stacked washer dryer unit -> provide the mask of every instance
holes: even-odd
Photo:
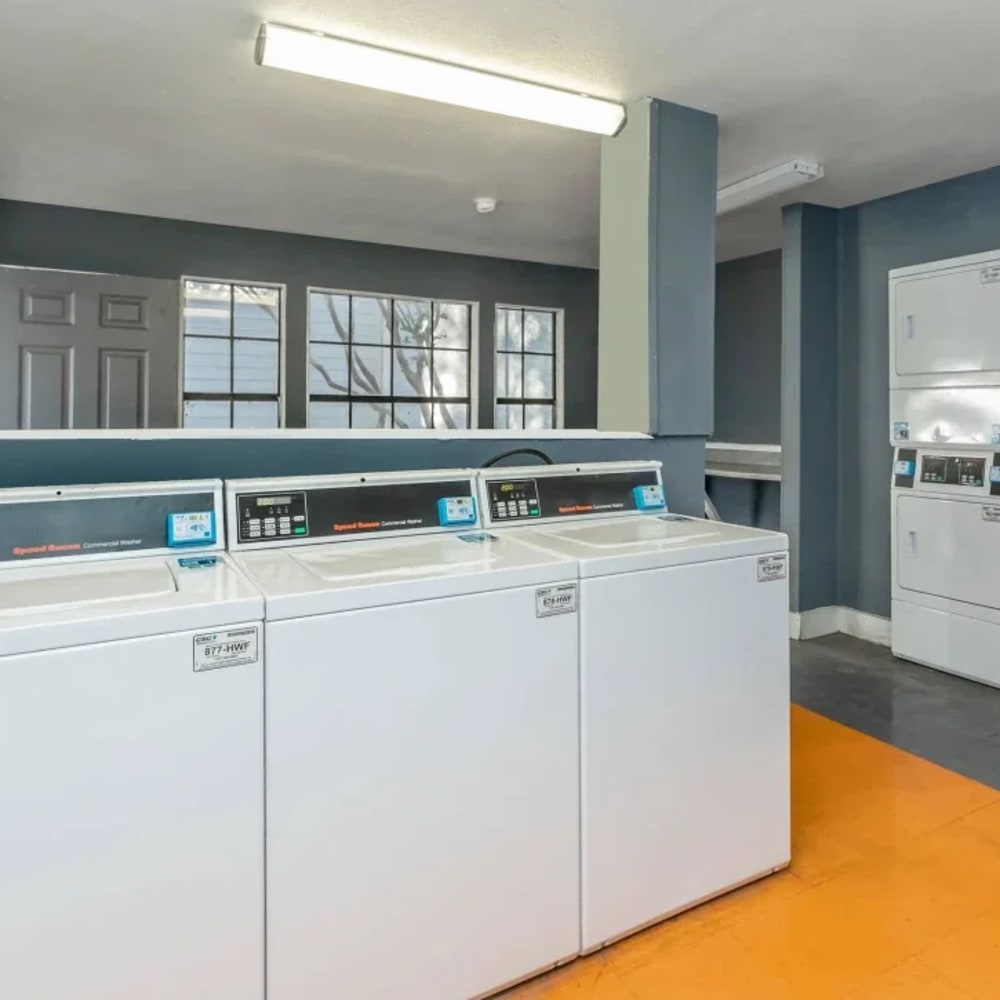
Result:
[[[263,592],[266,602],[268,1000],[464,1000],[492,992],[579,953],[579,873],[578,646],[575,567],[568,559],[480,531],[472,471],[227,482],[230,550]]]
[[[706,899],[786,866],[790,857],[789,774],[789,679],[787,541],[785,535],[668,514],[659,462],[496,468],[480,474],[480,494],[487,531],[510,526],[508,533],[576,561],[580,575],[582,823],[582,951],[590,951]]]
[[[890,271],[890,415],[894,462],[891,492],[892,558],[892,647],[896,656],[1000,686],[1000,663],[995,652],[1000,644],[1000,251],[996,252]]]
[[[223,554],[221,482],[0,490],[0,978],[3,996],[23,1000],[92,997],[104,1000],[260,1000],[264,996],[262,599]]]

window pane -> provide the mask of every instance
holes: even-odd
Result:
[[[419,300],[395,300],[395,343],[406,346],[419,347],[429,347],[431,340],[431,302]]]
[[[362,429],[385,428],[391,427],[391,405],[379,403],[354,403],[352,407],[352,413],[353,427]]]
[[[553,398],[553,358],[546,356],[535,356],[525,355],[524,360],[524,396],[529,399],[536,398]]]
[[[520,351],[522,347],[522,315],[521,310],[499,308],[497,312],[497,350]]]
[[[430,352],[426,350],[414,350],[402,348],[394,348],[393,395],[401,397],[418,395],[426,396],[431,394],[430,364]]]
[[[186,400],[184,404],[183,426],[194,428],[230,428],[230,401]]]
[[[312,401],[309,405],[308,419],[310,428],[347,428],[349,424],[349,404],[320,401]]]
[[[526,311],[524,315],[524,350],[532,352],[553,353],[554,349],[554,314],[550,312],[538,312]]]
[[[230,379],[230,342],[226,340],[186,337],[184,343],[184,392],[189,393],[227,393],[231,392]]]
[[[454,349],[468,349],[469,345],[470,323],[470,307],[464,304],[450,303],[436,303],[435,308],[435,315],[434,344],[435,348]]]
[[[281,293],[279,289],[263,287],[238,285],[233,287],[234,307],[234,336],[252,338],[278,340],[280,329]]]
[[[536,405],[525,405],[525,429],[551,429],[554,425],[553,417],[554,409],[551,405]]]
[[[353,325],[352,336],[355,343],[378,344],[390,344],[390,301],[386,299],[367,297],[353,297]]]
[[[434,365],[435,383],[433,389],[433,395],[455,397],[463,397],[468,395],[468,365],[469,355],[467,351],[435,350],[433,360]]]
[[[497,397],[522,398],[522,357],[518,355],[510,355],[498,354],[496,358],[496,393]]]
[[[404,403],[395,403],[394,408],[394,426],[401,428],[413,429],[429,427],[433,418],[432,404]]]
[[[349,394],[347,349],[344,345],[321,343],[311,343],[310,348],[309,389],[310,394]]]
[[[434,404],[434,427],[448,429],[468,429],[468,406],[463,404]]]
[[[496,407],[496,416],[495,423],[497,429],[522,429],[523,425],[523,407],[520,405],[511,405],[501,404]]]
[[[278,413],[278,403],[274,401],[233,401],[233,428],[275,428],[279,426]]]
[[[322,292],[310,292],[309,334],[311,342],[322,341],[338,343],[346,343],[350,337],[349,296]]]
[[[222,337],[230,337],[231,328],[232,286],[228,284],[192,281],[184,281],[184,333],[191,335]]]
[[[389,374],[391,361],[391,352],[389,348],[359,346],[352,348],[351,392],[364,395],[388,395],[390,386]]]
[[[279,351],[277,342],[246,340],[236,340],[233,345],[233,391],[237,393],[278,394],[278,357]]]

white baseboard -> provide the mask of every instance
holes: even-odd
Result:
[[[884,646],[891,646],[891,623],[889,619],[841,606],[833,606],[815,609],[802,613],[791,613],[789,629],[791,639],[805,640],[838,633],[842,633]]]

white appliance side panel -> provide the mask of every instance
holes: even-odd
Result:
[[[742,558],[585,581],[582,585],[581,657],[582,751],[583,947],[586,951],[734,885],[787,864],[790,855],[788,579],[758,582],[758,559]]]
[[[984,511],[995,511],[998,505],[987,501],[964,501],[914,495],[898,495],[896,499],[896,580],[901,590],[933,595],[984,607],[1000,607],[1000,521],[985,519]]]
[[[260,663],[194,673],[192,632],[0,659],[0,887],[0,962],[4,996],[33,1000],[92,997],[109,1000],[261,1000],[264,991],[263,675]]]
[[[991,372],[994,384],[1000,371],[1000,269],[994,264],[942,271],[892,282],[894,354],[893,374],[898,377],[929,376],[933,379],[925,384],[961,384],[962,376],[980,377]]]
[[[267,630],[268,987],[271,998],[343,997],[352,1000],[469,1000],[579,951],[579,754],[577,614],[536,618],[536,588],[519,589],[276,623]]]
[[[1000,687],[1000,660],[996,652],[1000,645],[1000,625],[967,616],[920,606],[904,601],[892,601],[892,651],[896,656],[998,687]]]

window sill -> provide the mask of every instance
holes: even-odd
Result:
[[[357,429],[345,430],[288,428],[284,429],[117,429],[0,431],[0,441],[50,440],[173,440],[208,439],[231,440],[235,439],[326,440],[391,439],[410,438],[423,440],[488,439],[537,441],[542,440],[648,440],[652,435],[635,432],[604,432],[590,429],[524,430],[483,429],[465,430],[425,429],[408,430],[400,429]]]

